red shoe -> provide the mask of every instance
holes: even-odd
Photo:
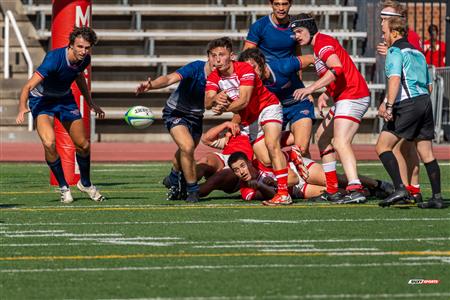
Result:
[[[309,172],[303,161],[303,160],[300,149],[297,145],[295,145],[291,147],[290,158],[291,162],[293,162],[300,176],[305,180],[309,177]]]
[[[279,194],[277,193],[271,200],[263,201],[262,204],[266,206],[274,206],[285,205],[289,205],[293,203],[292,200],[291,196],[288,194]]]

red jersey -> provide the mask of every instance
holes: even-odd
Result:
[[[365,80],[357,69],[349,55],[336,39],[325,34],[317,33],[315,39],[315,43],[313,48],[314,52],[315,62],[314,62],[317,74],[321,78],[328,70],[326,63],[327,59],[333,54],[337,55],[343,67],[343,73],[339,75],[336,79],[326,87],[327,91],[332,98],[336,102],[343,99],[356,99],[369,96],[369,92],[367,84]]]
[[[229,98],[233,101],[239,98],[239,86],[254,86],[253,91],[249,102],[247,106],[239,112],[241,119],[241,124],[245,126],[249,125],[257,119],[261,111],[266,107],[271,105],[280,103],[277,97],[266,89],[260,78],[256,75],[252,66],[245,62],[236,62],[232,61],[234,72],[231,76],[223,76],[219,74],[217,69],[215,70],[208,76],[205,91],[225,91]]]
[[[249,160],[253,160],[253,150],[248,136],[244,134],[240,134],[236,136],[231,136],[224,148],[222,152],[222,154],[226,155],[230,155],[235,152],[239,152],[238,151],[242,152],[246,155]]]
[[[434,48],[432,52],[431,50],[431,41],[427,39],[424,43],[424,52],[427,64],[436,66],[437,67],[445,67],[446,47],[446,43],[439,41],[435,41],[435,50]]]
[[[258,170],[258,174],[256,180],[258,183],[262,183],[264,178],[269,177],[273,178],[276,182],[276,178],[272,168],[266,167],[259,161],[256,159],[252,161],[252,165]],[[240,191],[242,199],[246,200],[247,201],[253,200],[256,195],[256,190],[252,188],[248,187],[247,183],[243,181],[241,181]]]

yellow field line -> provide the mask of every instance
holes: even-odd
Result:
[[[42,208],[6,208],[2,209],[3,212],[7,211],[12,212],[22,212],[55,211],[67,212],[80,211],[148,211],[157,210],[155,211],[164,210],[179,210],[202,209],[290,209],[333,208],[368,208],[366,207],[378,208],[377,204],[340,205],[327,204],[323,205],[294,205],[286,206],[268,207],[261,205],[239,205],[217,206],[185,205],[187,206],[173,206],[151,207],[79,207],[81,208],[73,207],[66,207]]]
[[[285,253],[184,253],[162,254],[130,254],[126,255],[116,254],[107,255],[79,256],[24,256],[0,257],[0,261],[31,261],[54,260],[85,260],[108,259],[130,259],[153,258],[186,258],[209,257],[291,257],[314,256],[337,256],[333,253],[315,252],[306,252],[302,253],[290,252]],[[431,256],[450,256],[450,251],[391,251],[387,252],[381,252],[382,255],[403,256],[408,255]],[[348,254],[357,256],[368,255],[366,252],[357,252]]]

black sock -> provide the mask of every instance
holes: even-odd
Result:
[[[59,185],[59,187],[63,187],[64,186],[69,187],[65,179],[61,161],[60,157],[58,157],[56,161],[52,162],[47,161],[47,163],[52,172],[56,179]]]
[[[440,168],[438,164],[436,158],[432,161],[424,164],[429,178],[432,190],[433,197],[436,198],[441,198],[441,185],[440,172]]]
[[[89,153],[88,155],[84,157],[77,153],[76,154],[76,159],[79,167],[82,186],[89,187],[91,186],[90,175],[90,157]]]
[[[397,159],[395,157],[392,151],[387,151],[380,154],[379,157],[384,167],[390,176],[393,182],[395,189],[397,189],[402,186],[403,186],[401,178]]]

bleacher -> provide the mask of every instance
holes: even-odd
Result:
[[[209,40],[223,36],[231,37],[237,53],[242,47],[250,24],[260,17],[270,13],[271,9],[267,4],[267,0],[254,1],[232,0],[199,1],[163,0],[146,1],[140,0],[95,0],[93,4],[92,26],[98,34],[100,43],[94,48],[92,64],[92,91],[94,99],[103,107],[107,114],[107,120],[98,120],[96,124],[96,132],[100,141],[111,141],[119,139],[136,140],[129,133],[152,133],[158,135],[166,133],[161,119],[161,111],[166,99],[174,87],[167,88],[136,97],[133,92],[138,83],[150,76],[152,78],[172,72],[186,63],[196,59],[205,59],[205,46]],[[355,31],[351,28],[357,12],[357,6],[343,5],[344,1],[334,0],[308,1],[295,1],[291,11],[293,15],[303,12],[310,12],[315,15],[321,31],[337,38],[349,52],[357,66],[369,81],[375,61],[375,57],[362,57],[361,48],[368,33]],[[38,39],[44,49],[49,49],[51,9],[51,0],[23,0],[23,10],[35,27]],[[133,105],[145,105],[151,107],[157,118],[155,124],[142,132],[124,125],[122,118],[126,108]],[[373,107],[366,117],[367,125],[362,127],[371,133],[376,126],[372,123],[376,113]],[[224,120],[208,113],[204,116],[206,128]],[[377,92],[384,89],[384,85],[370,84],[373,103]],[[315,79],[315,72],[312,68],[303,73],[305,81],[309,82]],[[157,137],[169,140],[168,135]],[[312,50],[305,49],[306,54]],[[35,66],[41,62],[36,60]]]

